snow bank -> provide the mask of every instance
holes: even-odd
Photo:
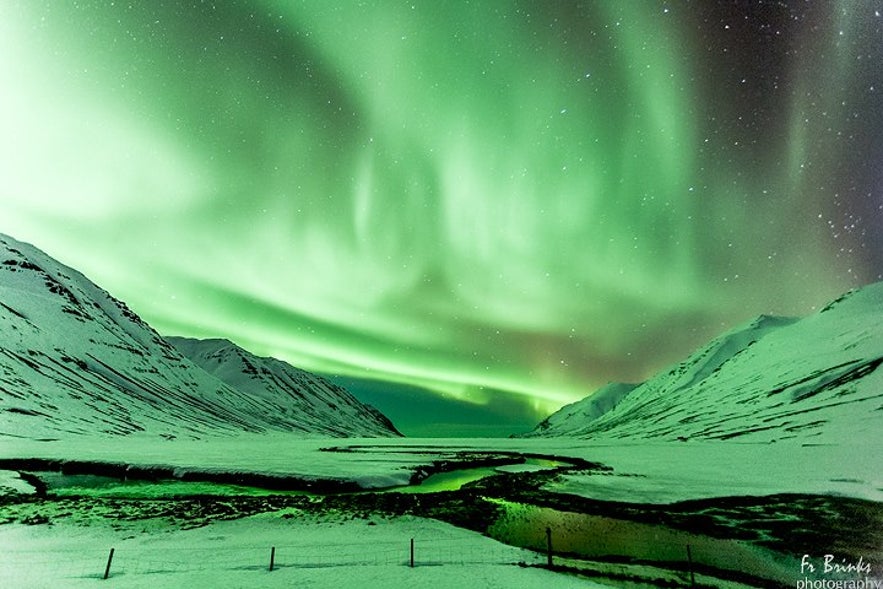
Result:
[[[20,477],[19,472],[0,470],[0,496],[14,494],[30,495],[35,492],[34,487]]]

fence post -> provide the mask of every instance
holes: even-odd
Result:
[[[553,557],[552,536],[552,532],[551,527],[546,527],[547,549],[547,566],[551,569],[553,566]]]
[[[410,567],[414,569],[414,538],[410,538]]]
[[[687,552],[688,566],[690,574],[690,579],[691,587],[695,587],[695,582],[692,557],[691,547],[688,543],[686,547]]]
[[[109,578],[110,571],[115,549],[111,547],[109,554],[103,578],[105,580]]]
[[[269,566],[269,570],[271,573],[274,569],[275,555],[276,550],[275,546],[272,546],[271,549],[270,562]]]

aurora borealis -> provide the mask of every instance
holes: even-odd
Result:
[[[645,379],[717,334],[760,313],[804,315],[852,287],[883,279],[883,1],[745,2],[288,1],[160,2],[10,0],[0,3],[0,231],[34,244],[107,288],[163,333],[228,338],[256,353],[277,356],[307,370],[395,383],[479,404],[521,398],[540,415],[609,382]]]

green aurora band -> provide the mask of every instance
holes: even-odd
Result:
[[[309,370],[410,384],[483,404],[504,392],[520,394],[540,413],[584,396],[607,381],[644,379],[716,334],[759,313],[803,314],[854,286],[880,279],[881,158],[881,6],[869,1],[824,2],[798,7],[702,2],[286,2],[73,2],[10,0],[0,4],[0,179],[1,231],[34,243],[109,289],[163,333],[227,337],[253,351],[282,358]]]

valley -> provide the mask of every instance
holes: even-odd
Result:
[[[642,383],[613,383],[548,417],[524,436],[507,438],[405,438],[384,414],[331,381],[273,358],[257,356],[227,340],[163,337],[107,292],[30,245],[0,235],[6,258],[0,267],[0,515],[0,585],[20,587],[89,587],[108,577],[116,587],[283,587],[304,581],[317,586],[403,587],[447,586],[516,587],[793,587],[799,583],[876,579],[883,575],[883,460],[880,429],[883,344],[878,321],[883,298],[883,282],[847,294],[803,320],[761,317],[719,336],[681,362]],[[829,575],[828,559],[839,568]]]
[[[790,586],[800,577],[801,556],[833,553],[851,562],[861,559],[876,571],[883,570],[883,508],[883,487],[862,464],[834,460],[845,448],[715,442],[625,448],[568,440],[404,440],[354,440],[326,445],[333,440],[270,441],[261,437],[247,437],[226,443],[242,450],[235,459],[224,453],[224,444],[162,442],[163,454],[174,458],[166,464],[153,461],[159,450],[144,452],[140,460],[126,442],[92,453],[88,464],[72,459],[82,451],[59,444],[20,443],[5,451],[0,466],[55,466],[56,472],[30,470],[28,475],[46,483],[45,489],[8,493],[3,500],[0,540],[24,533],[22,529],[53,529],[61,538],[77,530],[110,530],[126,538],[166,538],[198,529],[240,525],[248,527],[253,520],[323,524],[331,521],[388,523],[407,521],[436,521],[527,552],[511,552],[509,566],[551,569],[556,575],[609,586],[686,586],[745,587]],[[452,473],[457,481],[421,490],[440,473]],[[666,456],[667,470],[638,467],[655,461],[647,452]],[[737,469],[729,484],[721,484],[720,469]],[[794,463],[819,465],[818,471],[801,473]],[[41,447],[47,460],[23,459]],[[548,567],[548,529],[551,536],[553,564]],[[462,567],[456,556],[443,567]],[[718,459],[717,464],[695,460],[700,456]],[[771,468],[781,474],[773,480],[767,474]],[[668,492],[650,493],[647,489],[664,487]],[[346,562],[326,565],[344,570]],[[272,485],[263,475],[274,472]]]

